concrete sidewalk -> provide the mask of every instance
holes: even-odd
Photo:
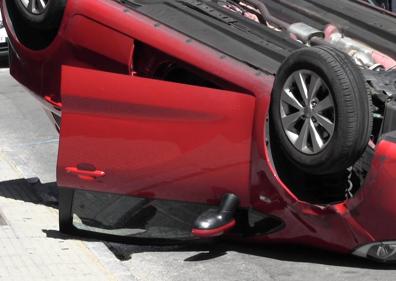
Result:
[[[102,242],[80,240],[69,236],[62,235],[58,230],[57,192],[55,183],[55,172],[58,141],[58,135],[36,101],[8,75],[8,69],[1,69],[0,74],[0,226],[0,280],[92,280],[96,281],[105,280],[136,280],[127,269]],[[43,184],[33,178],[29,183],[26,179],[36,177],[49,184]]]
[[[25,180],[0,182],[0,203],[2,224],[0,228],[0,280],[7,280],[119,280],[128,275],[128,271],[121,276],[119,269],[113,272],[110,267],[114,267],[114,263],[119,262],[110,251],[100,242],[89,242],[76,240],[71,237],[65,236],[58,232],[58,218],[57,209],[52,207],[47,187],[39,183],[32,185]],[[44,202],[41,197],[41,193],[46,195],[50,201]]]

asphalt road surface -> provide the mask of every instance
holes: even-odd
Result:
[[[231,243],[224,243],[203,242],[190,245],[160,246],[145,246],[110,243],[104,243],[137,280],[151,281],[220,280],[289,280],[324,280],[389,281],[396,280],[396,265],[383,265],[349,256],[340,255],[309,248],[287,245],[247,245]],[[4,181],[22,177],[27,179],[37,177],[44,183],[49,182],[55,182],[55,170],[58,139],[58,135],[36,101],[8,75],[8,69],[2,69],[0,74],[0,176]]]

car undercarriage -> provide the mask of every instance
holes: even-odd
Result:
[[[191,0],[169,1],[130,0],[126,1],[90,0],[47,1],[45,6],[34,6],[35,1],[1,0],[10,38],[10,72],[41,101],[60,134],[60,143],[57,173],[60,190],[60,230],[66,232],[73,230],[73,198],[78,190],[138,198],[133,213],[161,199],[176,206],[179,201],[196,204],[189,218],[182,218],[189,233],[197,237],[212,237],[229,232],[251,240],[302,243],[386,261],[395,259],[394,248],[395,232],[379,227],[371,211],[384,218],[392,218],[396,213],[391,207],[392,188],[395,138],[396,115],[396,17],[360,1],[344,0],[273,0],[261,1]],[[113,228],[121,228],[119,224],[108,222]],[[374,248],[385,255],[373,254]],[[249,224],[254,216],[257,222]]]

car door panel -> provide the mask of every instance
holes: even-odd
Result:
[[[62,119],[57,174],[59,186],[144,197],[205,203],[215,203],[226,192],[233,192],[240,196],[243,206],[249,202],[250,155],[255,98],[247,94],[161,81],[150,79],[71,67],[62,67]]]

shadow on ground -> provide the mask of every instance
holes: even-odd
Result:
[[[396,270],[396,264],[381,264],[347,255],[342,255],[299,245],[252,244],[248,244],[240,242],[232,242],[218,239],[214,240],[202,240],[186,242],[181,244],[158,246],[152,246],[149,242],[144,245],[131,244],[130,239],[122,238],[122,241],[112,242],[108,241],[104,244],[121,260],[129,260],[133,254],[147,252],[193,252],[191,257],[185,259],[186,262],[197,262],[209,260],[214,260],[231,252],[235,252],[284,261],[300,262],[318,264],[356,268],[363,268],[379,270]],[[56,183],[41,184],[39,180],[35,179],[20,179],[18,180],[0,182],[0,196],[21,201],[44,205],[53,208],[57,208],[58,204],[57,198],[58,194],[57,190]],[[53,229],[42,229],[48,237],[58,239],[73,239],[91,241],[102,241],[102,236],[92,233],[82,236],[67,235]]]
[[[58,200],[58,193],[56,183],[52,183],[42,184],[36,177],[31,179],[22,179],[0,182],[0,196],[6,198],[48,206],[57,208]]]
[[[183,245],[167,246],[132,246],[128,244],[111,243],[106,243],[109,249],[121,260],[129,260],[133,254],[148,252],[199,252],[185,259],[186,262],[198,262],[202,261],[213,260],[225,255],[229,252],[234,252],[283,261],[306,263],[345,267],[378,270],[396,270],[396,264],[383,264],[355,257],[351,255],[343,255],[300,245],[252,244],[248,244],[241,242],[213,241],[200,241],[198,242],[190,242]]]
[[[0,68],[7,68],[9,67],[8,58],[4,58],[6,59],[0,59]]]

